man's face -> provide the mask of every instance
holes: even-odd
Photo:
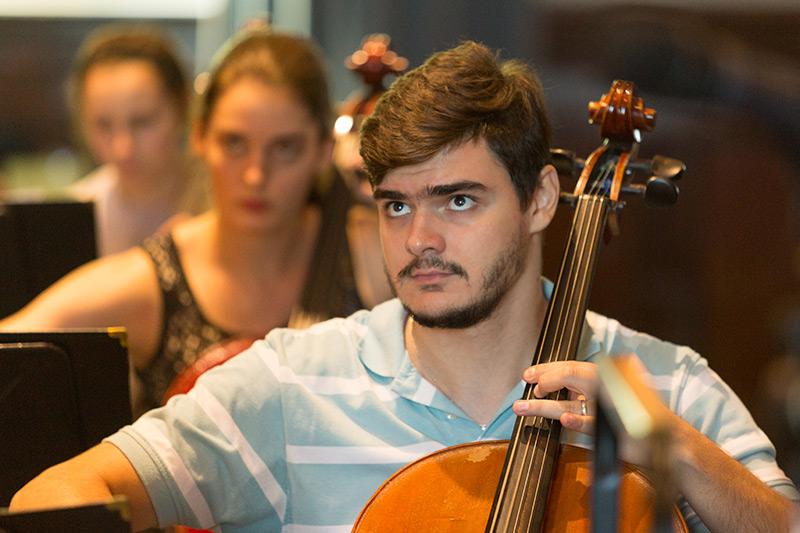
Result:
[[[523,211],[508,173],[482,139],[445,150],[426,162],[398,168],[389,172],[373,194],[378,204],[381,238],[388,277],[398,297],[419,324],[430,327],[465,328],[480,322],[489,316],[516,282],[527,264],[530,236],[527,211]]]

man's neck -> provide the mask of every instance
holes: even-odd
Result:
[[[405,343],[412,361],[420,373],[439,390],[446,395],[476,422],[483,425],[491,421],[510,391],[520,382],[523,370],[531,363],[547,305],[540,278],[528,276],[529,281],[520,280],[489,318],[470,328],[458,329],[427,328],[409,319],[405,329]]]

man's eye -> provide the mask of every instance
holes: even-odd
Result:
[[[402,202],[392,201],[394,202],[389,202],[386,206],[386,211],[389,217],[397,217],[402,216],[409,213],[410,209],[408,205]]]
[[[462,195],[456,195],[451,197],[448,204],[448,208],[452,210],[458,211],[462,211],[467,210],[471,208],[475,205],[475,201],[468,196]]]

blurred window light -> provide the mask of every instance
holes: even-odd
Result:
[[[349,133],[352,129],[354,122],[353,116],[348,115],[340,115],[336,120],[334,126],[334,131],[336,135],[343,135]]]
[[[0,0],[0,17],[23,17],[56,18],[72,17],[87,18],[142,18],[165,19],[204,19],[216,16],[226,8],[228,0],[138,0],[134,2],[124,0]]]

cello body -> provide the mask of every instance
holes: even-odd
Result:
[[[503,466],[509,441],[485,441],[449,447],[429,455],[402,468],[385,482],[365,506],[353,528],[353,532],[364,533],[381,532],[390,533],[411,532],[468,533],[484,531]],[[589,532],[591,511],[590,490],[592,468],[590,450],[563,444],[552,482],[543,532],[576,533]],[[620,533],[646,533],[652,530],[654,493],[651,482],[641,470],[624,464],[620,492]],[[674,532],[686,531],[686,526],[678,510],[674,509],[672,520]]]

